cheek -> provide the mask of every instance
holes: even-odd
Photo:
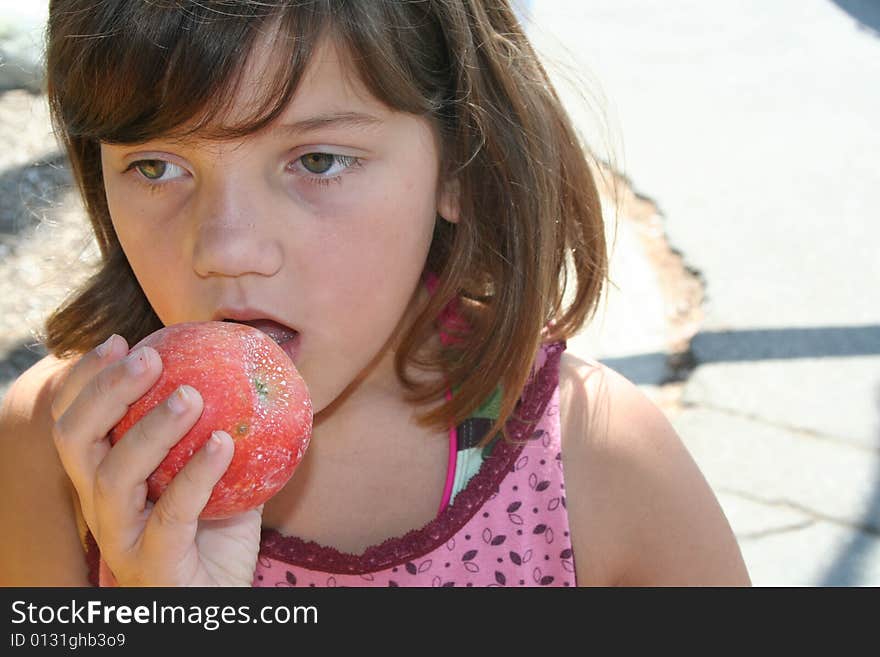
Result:
[[[391,192],[379,190],[369,196],[361,198],[356,208],[348,209],[342,222],[337,223],[338,230],[328,231],[320,243],[325,257],[320,258],[323,264],[340,271],[356,270],[361,280],[352,282],[356,288],[364,289],[378,284],[387,285],[393,282],[395,276],[410,277],[421,272],[433,232],[435,210],[432,193],[415,183],[401,183]]]
[[[341,318],[340,327],[356,317],[358,324],[382,325],[390,331],[402,313],[423,270],[432,235],[435,215],[432,194],[423,188],[419,193],[417,184],[400,184],[396,187],[384,186],[402,193],[376,192],[360,198],[356,208],[349,208],[332,217],[328,216],[320,237],[313,242],[316,246],[316,252],[300,260],[307,264],[312,297],[325,315],[332,314]]]
[[[154,245],[152,239],[145,242],[126,243],[120,240],[129,263],[141,288],[150,304],[165,325],[184,320],[188,315],[182,301],[187,298],[184,289],[187,280],[178,269],[179,255],[170,251],[170,240]]]
[[[182,236],[174,234],[173,224],[166,224],[162,227],[157,227],[157,216],[148,214],[145,208],[118,205],[114,206],[109,193],[108,202],[115,232],[128,262],[149,302],[164,324],[173,323],[186,315],[181,306],[181,286],[185,284],[185,278],[180,270],[182,259],[180,249]],[[155,239],[160,232],[163,239]],[[168,283],[176,280],[174,286]]]

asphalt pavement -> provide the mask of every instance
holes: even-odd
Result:
[[[794,0],[721,2],[624,0],[533,0],[526,20],[532,37],[565,90],[563,94],[584,135],[659,209],[666,240],[704,284],[703,321],[688,345],[692,366],[681,389],[680,408],[670,419],[715,491],[737,536],[755,586],[880,586],[880,214],[878,210],[880,131],[880,3],[873,1]],[[601,322],[570,344],[574,351],[602,360],[654,394],[670,371],[658,277],[626,220],[611,263],[618,279]]]

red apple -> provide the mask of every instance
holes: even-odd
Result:
[[[266,333],[248,325],[226,322],[211,321],[183,323],[167,326],[149,335],[132,348],[150,346],[158,351],[163,364],[162,374],[152,388],[129,408],[127,413],[109,435],[114,446],[135,423],[183,384],[191,386],[201,394],[204,402],[203,412],[193,427],[172,449],[148,479],[148,498],[155,502],[169,483],[196,451],[206,443],[214,430],[224,430],[234,439],[235,449],[231,464],[216,486],[200,518],[225,518],[258,506],[273,496],[289,481],[309,444],[313,419],[311,401],[306,385],[285,351]]]

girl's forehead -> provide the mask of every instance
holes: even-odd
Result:
[[[392,109],[371,94],[352,65],[345,47],[326,36],[318,41],[311,54],[300,82],[277,122],[305,124],[325,119],[332,120],[336,117],[336,123],[366,124],[380,122],[388,118]],[[230,105],[230,110],[222,119],[234,124],[254,115],[265,96],[267,87],[278,72],[284,57],[270,37],[264,37],[257,41],[247,58],[244,70]]]

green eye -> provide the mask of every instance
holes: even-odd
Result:
[[[331,154],[321,153],[310,153],[301,158],[304,167],[310,172],[316,174],[322,174],[327,172],[332,166],[335,160],[335,156]]]
[[[136,167],[140,173],[150,180],[160,179],[165,172],[167,167],[167,163],[161,160],[145,160],[138,162]]]

